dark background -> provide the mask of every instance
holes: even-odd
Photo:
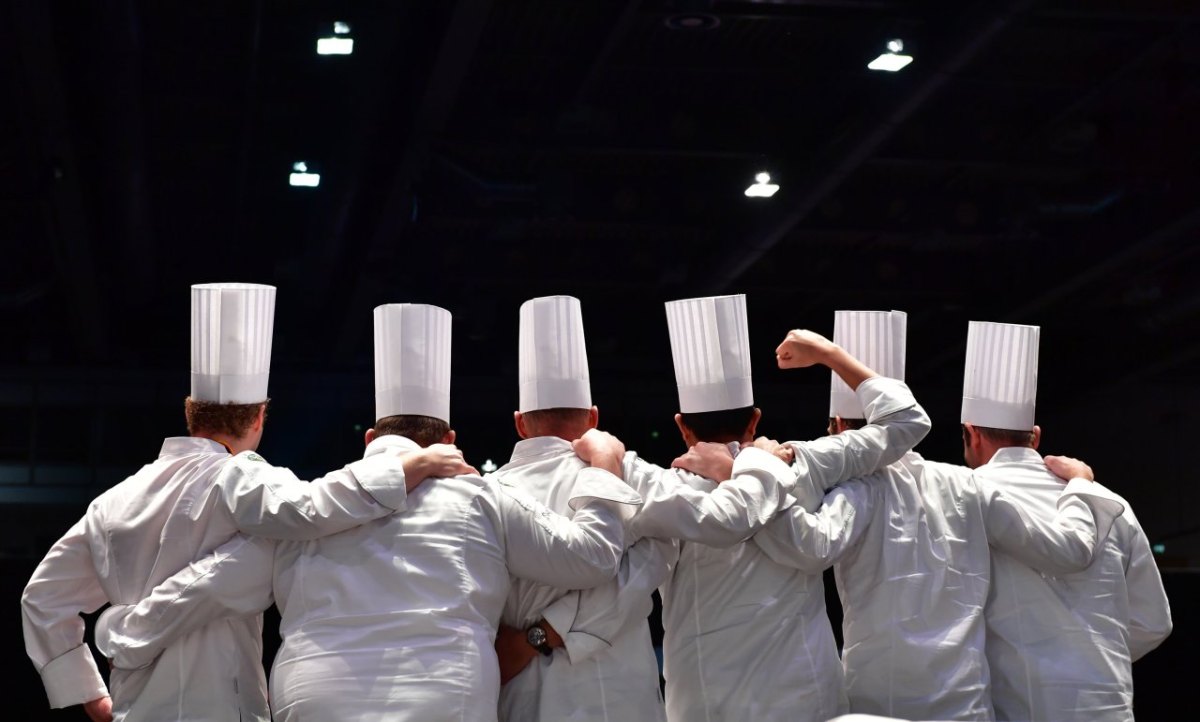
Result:
[[[1200,402],[1200,59],[1195,2],[1144,0],[933,2],[877,0],[581,0],[400,2],[3,0],[0,13],[0,175],[0,557],[10,613],[3,639],[13,654],[13,718],[50,719],[37,676],[22,657],[16,600],[34,565],[94,496],[154,457],[164,436],[183,434],[182,401],[188,390],[189,284],[242,280],[278,285],[269,424],[261,452],[308,477],[356,458],[373,412],[370,310],[381,302],[433,302],[454,313],[453,422],[471,462],[505,461],[515,439],[517,307],[528,297],[562,292],[582,299],[593,383],[603,425],[651,460],[665,463],[682,450],[671,419],[677,407],[662,301],[718,293],[747,293],[757,401],[769,436],[805,439],[823,433],[828,373],[775,370],[771,350],[792,326],[830,333],[835,308],[900,309],[909,313],[908,380],[936,423],[920,450],[934,460],[959,460],[958,410],[967,320],[1031,323],[1042,327],[1038,413],[1046,452],[1080,456],[1132,504],[1159,554],[1178,629],[1163,647],[1135,666],[1139,718],[1172,719],[1189,680],[1200,550],[1190,449]],[[314,47],[337,20],[350,24],[354,55],[320,57]],[[899,74],[864,67],[895,37],[916,60]],[[782,187],[772,199],[747,199],[741,191],[764,170]],[[298,160],[322,175],[318,189],[289,188],[287,175]]]

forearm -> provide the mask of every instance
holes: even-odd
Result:
[[[685,540],[716,547],[729,547],[743,541],[770,521],[781,508],[785,508],[792,500],[789,494],[795,480],[792,470],[776,457],[760,449],[746,448],[738,455],[734,465],[733,478],[720,484],[710,491],[693,488],[670,470],[657,469],[652,473],[642,473],[642,483],[645,487],[643,508],[630,525],[633,538],[653,537]]]
[[[1090,566],[1109,533],[1113,522],[1124,510],[1123,505],[1102,487],[1082,479],[1070,481],[1059,498],[1055,515],[1048,520],[1035,513],[1027,513],[1021,505],[1011,500],[986,482],[980,482],[989,500],[986,519],[989,543],[1025,564],[1046,574],[1061,575],[1079,572]]]
[[[275,539],[305,540],[337,533],[387,515],[405,503],[403,458],[389,454],[378,454],[308,483],[301,481],[287,469],[238,458],[218,481],[223,500],[240,531],[247,534]]]
[[[87,523],[82,519],[54,545],[34,572],[22,595],[21,605],[24,640],[27,653],[42,678],[51,707],[58,708],[81,704],[109,694],[84,638],[85,626],[80,614],[93,612],[108,601],[96,577],[87,538]]]
[[[626,551],[615,579],[592,589],[571,592],[548,606],[543,612],[543,618],[561,637],[570,662],[577,664],[612,646],[614,639],[634,625],[645,624],[653,606],[651,596],[669,575],[671,566],[678,555],[678,543],[657,539],[642,539]]]
[[[101,616],[96,629],[97,648],[119,668],[134,669],[148,665],[165,649],[183,637],[219,619],[260,613],[272,604],[271,583],[275,542],[258,538],[237,536],[206,557],[192,564],[156,586],[146,598],[133,605],[112,607]]]
[[[806,574],[817,574],[833,565],[860,540],[871,517],[872,497],[866,483],[856,481],[836,488],[827,495],[822,505],[814,513],[796,505],[785,511],[753,537],[753,542],[775,562],[798,570]]]

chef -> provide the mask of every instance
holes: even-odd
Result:
[[[665,579],[678,551],[673,540],[642,538],[625,553],[617,577],[594,589],[580,591],[553,587],[514,577],[502,618],[503,622],[497,641],[503,679],[515,674],[500,690],[500,720],[610,720],[655,722],[664,719],[658,668],[647,619],[652,607],[651,594]],[[592,403],[586,346],[580,301],[567,295],[529,299],[520,308],[519,345],[519,409],[513,415],[519,440],[510,459],[493,477],[522,490],[568,518],[574,513],[569,504],[582,462],[573,452],[572,443],[598,424],[598,410]]]
[[[993,584],[987,608],[987,659],[991,669],[996,719],[1066,722],[1073,720],[1133,722],[1132,663],[1156,647],[1169,635],[1172,625],[1168,601],[1147,539],[1130,506],[1122,498],[1123,510],[1090,566],[1074,573],[1045,576],[1008,550],[995,550],[992,558]],[[962,417],[964,456],[977,475],[995,484],[1033,516],[1044,519],[1055,513],[1059,488],[1037,451],[1041,433],[1035,421],[1039,327],[971,321],[968,336]]]
[[[262,665],[261,620],[253,616],[202,629],[168,650],[153,664],[128,674],[112,674],[112,699],[85,643],[81,612],[92,612],[104,605],[134,603],[172,573],[208,553],[239,531],[276,538],[309,538],[337,532],[404,507],[406,494],[428,473],[442,475],[467,466],[452,447],[400,459],[392,455],[355,463],[308,485],[284,469],[269,465],[255,451],[264,429],[276,288],[257,284],[221,283],[192,286],[191,393],[184,404],[190,437],[167,438],[157,459],[93,500],[83,518],[55,543],[30,579],[21,600],[26,649],[42,678],[52,708],[82,704],[92,720],[269,720]]]

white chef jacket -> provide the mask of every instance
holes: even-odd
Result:
[[[1054,575],[1040,574],[1009,554],[997,551],[993,556],[994,583],[987,607],[987,655],[992,671],[993,699],[998,719],[1046,722],[1069,722],[1073,720],[1133,722],[1131,663],[1159,645],[1172,628],[1169,605],[1148,541],[1128,503],[1091,565],[1080,572]],[[1032,514],[1045,518],[1054,508],[1056,483],[1036,451],[1026,448],[1004,448],[978,470],[979,475],[991,480]]]
[[[658,665],[646,619],[652,610],[652,593],[665,579],[679,551],[672,540],[642,538],[625,553],[617,577],[593,589],[572,591],[514,577],[502,617],[502,623],[523,630],[543,618],[562,636],[565,645],[548,656],[539,656],[500,689],[499,718],[503,721],[543,720],[549,722],[571,719],[619,722],[660,722],[665,719],[659,683]],[[510,462],[495,472],[494,477],[519,488],[566,517],[573,515],[567,500],[574,494],[576,476],[585,465],[574,453],[570,442],[546,435],[517,442]],[[635,473],[638,459],[630,452],[625,459],[626,479]]]
[[[685,541],[671,578],[662,586],[667,717],[673,722],[808,720],[820,722],[846,710],[836,646],[826,613],[821,577],[773,560],[752,541],[724,549]],[[902,382],[875,376],[860,384],[857,394],[874,423],[860,430],[807,442],[791,442],[796,452],[797,488],[824,489],[840,481],[869,472],[900,457],[929,432],[929,419]],[[725,486],[688,474],[682,477],[698,491],[716,493]]]
[[[1013,551],[1042,569],[1084,569],[1122,507],[1108,491],[1083,479],[1058,484],[1052,512],[1046,520],[1032,518],[987,480],[976,477],[965,467],[928,462],[912,451],[899,462],[831,490],[816,513],[804,498],[755,537],[755,543],[777,560],[816,575],[833,562],[843,611],[845,681],[851,711],[921,719],[992,720],[984,645],[983,611],[989,587],[990,546]]]
[[[392,455],[350,465],[308,485],[286,469],[271,466],[253,451],[231,456],[222,444],[200,437],[166,438],[158,459],[94,499],[84,516],[51,549],[35,571],[21,598],[26,649],[41,675],[52,708],[75,705],[109,694],[83,638],[84,624],[78,613],[95,611],[106,603],[130,604],[147,595],[154,586],[195,559],[200,558],[239,531],[278,538],[306,538],[340,531],[404,507],[405,493],[401,461]],[[262,668],[261,618],[252,617],[228,621],[199,633],[171,649],[153,665],[135,672],[110,674],[115,719],[127,721],[269,719]]]
[[[169,579],[123,617],[97,626],[97,643],[122,666],[138,666],[179,635],[230,614],[255,614],[275,600],[280,610],[282,643],[271,674],[271,697],[275,720],[413,720],[495,720],[499,685],[498,665],[493,644],[499,617],[510,586],[509,574],[565,588],[587,589],[614,577],[624,548],[624,523],[641,500],[619,479],[599,469],[582,469],[567,504],[577,508],[571,521],[554,513],[523,492],[503,482],[472,476],[427,480],[408,497],[406,512],[311,542],[272,544],[240,538]],[[390,434],[376,439],[366,449],[367,459],[389,450],[416,450],[415,442]]]

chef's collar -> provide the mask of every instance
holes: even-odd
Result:
[[[160,451],[159,457],[184,455],[202,453],[232,453],[228,448],[219,442],[205,437],[170,437],[165,439]]]
[[[556,436],[540,436],[519,441],[515,446],[510,462],[504,465],[501,470],[514,466],[552,457],[573,453],[573,447],[572,443]]]
[[[1044,464],[1043,458],[1035,449],[1028,447],[1004,447],[997,450],[989,463],[1025,463]]]
[[[394,434],[387,434],[376,437],[368,444],[364,452],[364,458],[366,458],[390,449],[394,449],[406,451],[418,451],[421,449],[420,445],[408,438]]]

